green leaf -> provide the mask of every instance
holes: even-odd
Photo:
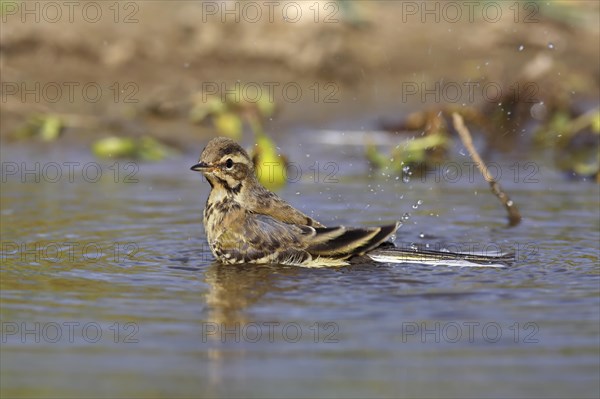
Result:
[[[48,115],[42,120],[42,124],[39,133],[42,140],[47,142],[54,141],[59,137],[62,131],[63,125],[61,118],[52,115]]]
[[[256,137],[256,145],[253,154],[253,160],[255,167],[257,176],[260,182],[266,187],[270,189],[276,189],[284,186],[287,182],[287,163],[282,155],[278,153],[275,143],[265,134],[258,134]]]
[[[136,154],[136,143],[133,138],[112,136],[96,141],[92,146],[92,151],[95,156],[102,158],[135,158]]]
[[[591,125],[592,131],[598,134],[600,134],[600,112],[596,112],[592,118],[592,123]]]
[[[218,132],[221,134],[237,140],[241,139],[242,131],[242,122],[239,116],[231,112],[226,112],[214,116],[213,122]]]

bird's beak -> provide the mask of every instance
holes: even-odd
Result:
[[[210,165],[204,162],[199,162],[191,167],[190,169],[193,171],[197,171],[202,172],[210,168]]]

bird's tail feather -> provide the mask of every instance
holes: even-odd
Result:
[[[506,267],[512,265],[515,260],[515,254],[510,253],[495,256],[476,254],[436,251],[424,249],[404,249],[391,247],[375,249],[366,255],[376,262],[397,263],[413,263],[433,265],[461,266],[482,267]]]

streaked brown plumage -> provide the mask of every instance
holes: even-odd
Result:
[[[245,150],[231,139],[219,137],[210,141],[203,151],[199,162],[190,168],[203,173],[212,187],[204,212],[204,223],[208,242],[213,254],[220,262],[228,264],[243,263],[274,263],[317,267],[346,265],[354,257],[365,255],[377,262],[403,263],[454,264],[461,266],[494,266],[499,267],[512,263],[514,255],[510,254],[495,256],[434,251],[419,249],[402,249],[384,244],[399,226],[400,222],[380,227],[348,228],[341,226],[329,228],[294,208],[278,196],[261,185],[255,176],[253,163]]]
[[[313,266],[344,265],[349,258],[366,253],[387,240],[398,229],[399,223],[379,227],[357,228],[347,228],[343,226],[328,228],[317,221],[294,208],[278,196],[261,185],[255,176],[253,164],[245,150],[231,139],[219,137],[210,141],[203,151],[198,164],[193,166],[192,170],[201,171],[206,177],[212,187],[204,212],[204,223],[209,245],[214,256],[223,263],[274,263]]]

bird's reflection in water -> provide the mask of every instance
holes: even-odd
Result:
[[[248,350],[255,349],[254,345],[261,345],[261,341],[254,343],[249,341],[248,336],[255,337],[256,327],[250,332],[244,333],[245,329],[251,325],[262,328],[262,320],[251,320],[247,310],[259,302],[267,294],[280,293],[294,288],[289,285],[302,270],[295,267],[276,265],[226,265],[215,262],[209,266],[205,273],[205,282],[210,286],[205,300],[209,309],[204,325],[211,329],[203,331],[203,342],[209,343],[208,354],[210,365],[209,376],[212,387],[217,387],[226,382],[228,374],[227,368],[228,364],[239,362],[246,357]],[[261,331],[264,337],[267,331]]]
[[[248,323],[253,321],[248,319],[247,309],[252,305],[257,303],[266,294],[272,294],[293,289],[289,282],[294,282],[294,278],[302,273],[302,268],[278,265],[256,265],[252,264],[234,265],[226,265],[215,262],[205,272],[205,280],[209,287],[206,302],[208,306],[208,321],[226,326],[235,323]]]

